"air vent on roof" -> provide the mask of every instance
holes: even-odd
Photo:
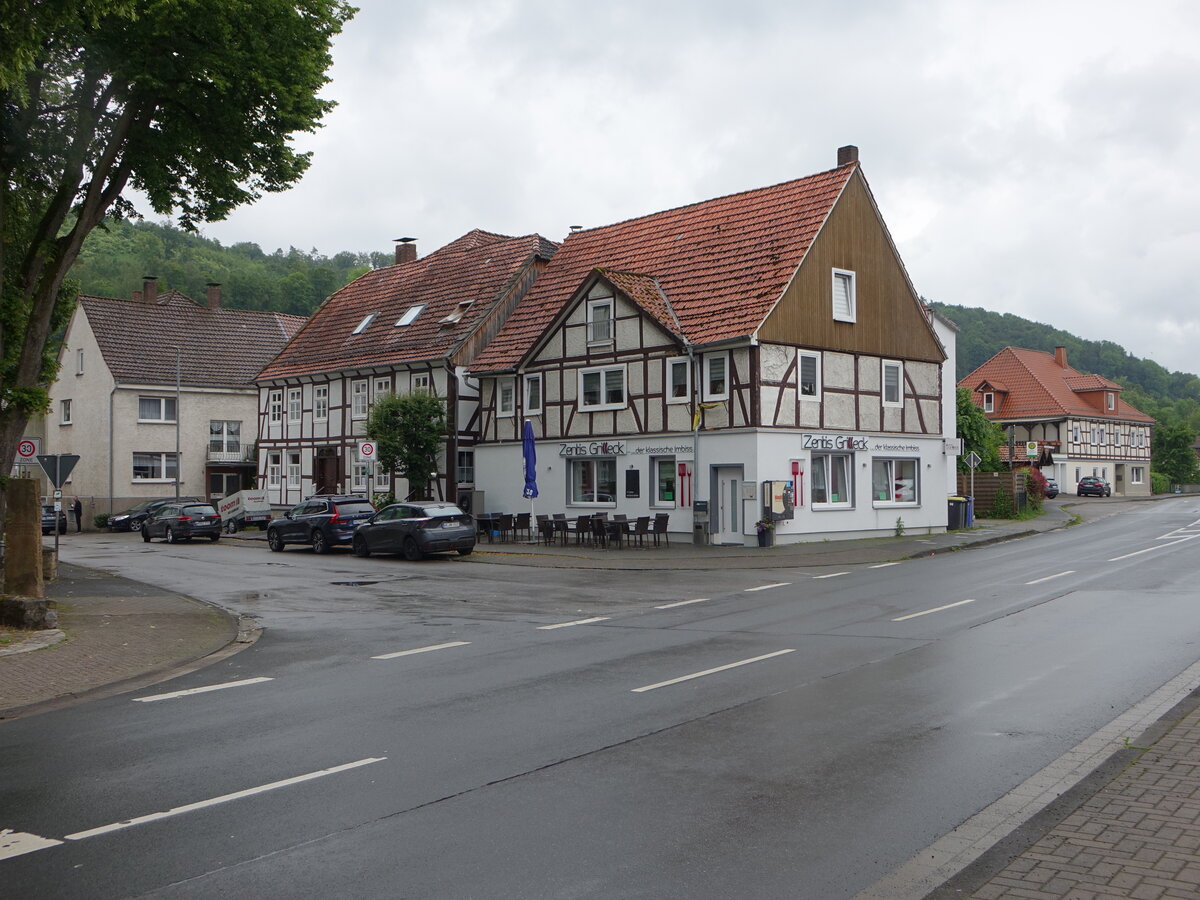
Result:
[[[410,325],[419,315],[425,307],[424,304],[410,307],[395,323],[395,327],[402,327]]]
[[[371,313],[362,319],[362,320],[353,331],[352,334],[357,335],[363,333],[376,317],[378,313]]]

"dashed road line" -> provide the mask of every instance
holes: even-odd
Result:
[[[971,603],[976,602],[974,598],[965,600],[910,614],[893,619],[892,622],[901,622],[923,616]]]
[[[708,602],[708,598],[699,598],[695,599],[672,602],[662,605],[656,606],[655,609],[667,609],[704,602]]]
[[[872,569],[877,569],[899,565],[899,562],[887,562],[885,563],[868,566]]]
[[[753,592],[771,589],[790,585],[790,582],[786,582],[782,583],[774,583],[745,589],[745,592]]]
[[[1109,559],[1109,562],[1120,561],[1146,553],[1158,550],[1167,547],[1186,542],[1193,539],[1193,537],[1189,537],[1144,549],[1113,558]]]
[[[1026,586],[1039,584],[1048,581],[1071,574],[1074,574],[1075,570],[1069,570],[1037,579],[1025,583]]]
[[[61,840],[46,838],[33,834],[15,831],[11,829],[2,829],[0,833],[0,860],[11,858],[61,844]]]
[[[538,630],[551,630],[579,625],[589,624],[597,622],[609,620],[610,617],[592,617],[568,622],[542,626],[538,626]]]
[[[768,659],[789,653],[794,652],[794,648],[777,651],[752,658],[743,660],[653,684],[633,689],[631,692],[639,693],[646,692],[724,671]]]
[[[372,656],[371,659],[382,660],[388,660],[397,658],[461,646],[469,645],[471,642],[463,641],[450,642],[402,651]]]
[[[843,571],[841,572],[832,573],[816,576],[814,576],[814,580],[826,579],[831,578],[838,577],[849,574],[851,573],[848,571]]]
[[[134,702],[141,702],[146,703],[172,699],[199,694],[273,681],[275,679],[268,677],[257,677],[230,682],[138,698],[132,698]]]

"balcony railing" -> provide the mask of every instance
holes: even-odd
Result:
[[[222,449],[215,449],[210,445],[207,451],[207,462],[212,463],[256,463],[253,446],[242,447],[236,450]]]

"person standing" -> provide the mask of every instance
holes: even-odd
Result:
[[[77,533],[81,532],[82,504],[79,498],[77,496],[73,498],[73,502],[71,508],[75,521]]]

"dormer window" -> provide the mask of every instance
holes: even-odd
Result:
[[[395,323],[395,327],[404,327],[410,325],[419,315],[426,306],[423,304],[410,307]]]
[[[1106,392],[1105,397],[1106,409],[1109,411],[1115,411],[1115,392]]]
[[[983,411],[986,413],[990,413],[995,411],[995,398],[993,392],[985,392],[983,395]]]
[[[378,313],[371,313],[363,318],[353,331],[352,334],[357,335],[363,333],[373,321],[376,317]]]

